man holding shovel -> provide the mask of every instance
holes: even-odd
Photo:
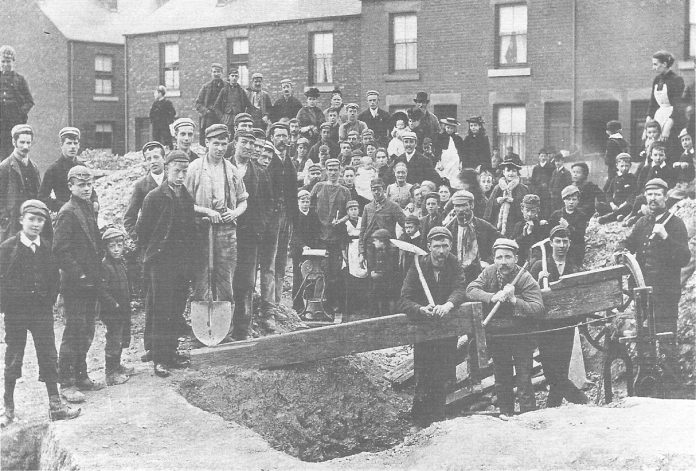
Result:
[[[194,217],[194,202],[184,185],[189,164],[188,155],[179,149],[168,153],[165,163],[166,176],[160,186],[148,193],[144,200],[142,209],[136,225],[137,241],[144,253],[144,265],[149,284],[148,288],[151,298],[150,312],[152,313],[151,356],[154,363],[154,373],[160,377],[167,377],[170,373],[168,368],[185,366],[185,362],[176,353],[177,344],[176,317],[181,315],[185,308],[187,298],[192,249],[197,245]]]
[[[227,126],[223,124],[214,124],[205,130],[207,152],[205,157],[195,160],[189,167],[186,179],[186,190],[193,197],[199,243],[193,275],[193,301],[209,300],[211,295],[219,301],[229,302],[229,319],[227,328],[222,337],[230,330],[233,299],[233,278],[237,263],[237,246],[236,223],[237,218],[246,211],[248,194],[242,177],[234,166],[223,158],[228,145],[229,135]],[[210,252],[214,261],[214,267],[210,266]],[[197,322],[192,315],[192,323]],[[196,325],[191,325],[197,333]],[[202,321],[207,324],[208,319]],[[198,338],[205,343],[204,339]]]
[[[430,230],[427,239],[427,245],[430,252],[422,261],[417,258],[407,274],[402,287],[399,308],[412,319],[421,322],[436,322],[465,301],[465,278],[464,271],[457,259],[451,252],[452,236],[449,230],[441,226],[436,226]],[[416,386],[411,414],[414,421],[417,425],[425,427],[431,423],[445,418],[445,409],[448,380],[455,377],[457,336],[418,343],[414,346],[414,372],[416,380]],[[416,263],[420,266],[421,277]]]

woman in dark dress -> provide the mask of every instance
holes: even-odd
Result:
[[[169,126],[175,120],[176,112],[172,102],[165,98],[166,90],[165,86],[159,86],[155,93],[155,100],[150,111],[150,119],[152,126],[153,136],[153,140],[158,142],[172,150],[172,136]]]

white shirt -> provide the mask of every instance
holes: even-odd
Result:
[[[566,263],[565,261],[562,262],[558,260],[554,259],[554,261],[557,267],[560,276],[561,274],[561,277],[564,273],[564,270]]]
[[[370,109],[371,114],[373,118],[376,118],[378,114],[378,108],[376,109]]]
[[[406,153],[405,152],[407,162],[411,162],[410,161],[415,154],[415,149],[414,152],[410,154]]]
[[[36,251],[36,248],[40,246],[40,237],[36,237],[36,239],[32,241],[26,236],[24,232],[20,232],[20,242],[24,245],[29,248],[34,252]]]
[[[161,185],[164,177],[164,172],[159,173],[161,174],[156,174],[152,173],[150,174],[153,179],[158,186]]]

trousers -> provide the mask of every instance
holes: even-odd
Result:
[[[147,268],[150,287],[152,320],[151,329],[151,346],[152,362],[157,363],[165,363],[175,355],[178,344],[177,319],[185,309],[188,293],[188,286],[187,267],[181,265],[177,256],[173,254],[168,254],[160,259],[151,262]]]
[[[232,334],[233,338],[238,339],[248,336],[251,325],[253,314],[253,294],[256,282],[256,270],[258,261],[259,243],[259,239],[251,235],[241,235],[238,240],[238,254],[237,267],[234,273],[233,282],[234,299],[233,326]]]
[[[457,337],[441,339],[418,343],[414,344],[414,372],[416,383],[413,403],[411,413],[413,419],[418,425],[426,426],[435,421],[445,419],[445,410],[448,382],[456,376],[456,365]]]
[[[516,378],[520,408],[520,412],[526,412],[536,409],[536,403],[531,379],[535,342],[531,336],[506,337],[497,337],[491,335],[487,336],[487,343],[494,365],[495,389],[498,405],[501,413],[511,415],[514,411],[514,378]],[[503,330],[495,333],[517,333]],[[515,376],[513,376],[513,367],[514,366]]]
[[[547,407],[556,407],[561,405],[562,399],[566,398],[569,402],[585,402],[582,398],[583,394],[568,378],[570,362],[573,348],[575,329],[570,328],[551,332],[542,333],[537,336],[541,363],[545,378],[549,386],[549,393],[547,401]],[[550,323],[542,325],[540,329],[549,329],[564,326]]]
[[[200,238],[200,245],[193,281],[193,300],[206,300],[208,294],[213,287],[217,297],[217,300],[234,302],[233,293],[233,279],[237,264],[237,241],[236,228],[231,225],[215,225],[213,229],[213,250],[214,268],[212,274],[213,286],[209,286],[208,276],[209,250],[209,240],[206,226],[206,234]]]
[[[75,381],[87,377],[87,369],[86,358],[94,337],[95,328],[97,297],[96,290],[85,289],[80,293],[69,291],[63,293],[64,303],[65,326],[59,352],[59,369],[60,383],[65,387],[72,385]]]

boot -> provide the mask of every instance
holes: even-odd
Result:
[[[4,428],[14,421],[15,416],[15,412],[14,403],[11,399],[9,402],[6,398],[4,404],[4,411],[0,419],[0,428]]]
[[[80,415],[81,409],[79,408],[75,409],[71,408],[62,402],[59,396],[51,396],[49,399],[49,418],[51,421],[64,420],[68,420],[73,419]]]
[[[97,391],[102,389],[106,386],[102,383],[91,380],[86,374],[77,380],[75,384],[78,390],[83,391]]]
[[[76,387],[71,385],[71,386],[61,388],[61,395],[67,402],[72,403],[80,403],[84,402],[86,398],[84,394],[77,389]]]
[[[105,363],[105,378],[107,386],[112,386],[122,384],[128,381],[129,377],[124,375],[120,374],[117,369],[117,365],[119,364],[119,358],[108,358],[107,356]]]

